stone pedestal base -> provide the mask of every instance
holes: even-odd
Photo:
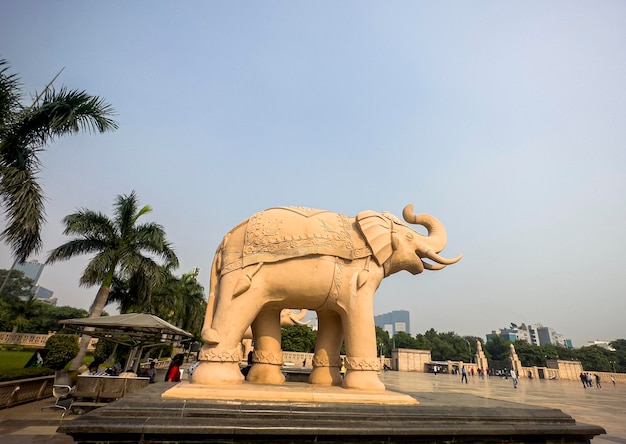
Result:
[[[350,391],[330,386],[325,397],[305,401],[305,395],[292,395],[305,390],[306,384],[290,383],[277,387],[250,384],[247,400],[240,400],[246,392],[228,399],[208,399],[215,387],[202,388],[184,383],[175,386],[167,383],[157,383],[60,426],[58,431],[72,436],[77,443],[166,443],[179,442],[202,443],[381,443],[441,443],[446,442],[523,443],[586,443],[596,435],[605,433],[601,427],[581,424],[559,410],[511,403],[452,393],[427,393],[421,405],[392,392],[372,393]],[[393,399],[409,401],[409,404],[394,404],[384,401],[386,395]],[[282,387],[283,394],[292,393],[280,402],[273,394]],[[201,392],[205,399],[193,398]]]

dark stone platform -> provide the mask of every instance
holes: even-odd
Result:
[[[173,385],[166,383],[157,383],[60,426],[58,431],[72,436],[76,442],[91,443],[172,443],[180,442],[199,443],[387,443],[447,443],[451,442],[516,443],[584,443],[605,431],[601,427],[576,423],[574,419],[557,409],[550,409],[482,398],[466,394],[444,393],[427,393],[417,396],[421,404],[414,406],[393,406],[377,404],[268,402],[167,399],[161,398],[161,394]]]

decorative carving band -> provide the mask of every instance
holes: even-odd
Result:
[[[380,371],[382,367],[381,368],[381,363],[379,358],[369,358],[351,357],[347,357],[344,362],[347,370],[366,371]]]
[[[208,347],[204,346],[200,353],[200,360],[206,361],[221,362],[240,362],[242,359],[242,352],[240,347],[236,347],[231,349],[220,349],[213,347]]]
[[[276,365],[282,366],[284,362],[282,352],[279,352],[278,354],[270,352],[264,352],[260,350],[253,350],[252,362],[257,363]]]
[[[314,355],[312,361],[312,367],[335,367],[339,368],[341,365],[341,360],[339,356],[328,357],[328,356],[324,357],[320,357]]]

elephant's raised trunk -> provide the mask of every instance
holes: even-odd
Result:
[[[461,259],[462,254],[453,259],[448,259],[438,255],[439,252],[443,250],[447,242],[447,233],[444,226],[438,219],[431,215],[427,214],[414,214],[413,205],[409,204],[403,210],[403,217],[406,222],[423,226],[427,229],[428,234],[424,241],[429,247],[424,252],[420,252],[421,256],[432,260],[440,264],[448,265],[456,263]],[[439,268],[430,268],[434,270]]]
[[[311,321],[302,322],[302,320],[307,314],[307,309],[301,309],[299,313],[296,314],[292,309],[289,309],[281,311],[281,325],[283,326],[294,325],[298,325],[303,326],[308,325]]]

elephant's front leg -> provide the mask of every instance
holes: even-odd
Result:
[[[283,384],[285,381],[285,377],[281,371],[283,363],[281,344],[280,309],[262,309],[252,324],[252,328],[254,344],[252,366],[248,373],[246,380],[250,382],[269,384]]]
[[[219,343],[205,343],[200,352],[199,357],[201,362],[195,370],[192,377],[192,383],[211,385],[229,385],[243,383],[244,379],[239,365],[243,357],[241,350],[241,341],[245,331],[257,314],[261,307],[261,299],[251,292],[232,298],[233,290],[237,275],[233,272],[232,275],[220,282],[220,292],[215,312],[210,325],[219,335]]]
[[[380,360],[377,356],[377,351],[373,311],[373,292],[369,294],[358,294],[355,299],[359,303],[353,305],[342,317],[344,328],[346,351],[346,357],[345,361],[346,373],[343,382],[343,387],[349,389],[385,391],[385,386],[378,378],[381,368]]]
[[[309,377],[309,383],[326,386],[342,384],[342,378],[340,372],[340,350],[343,338],[342,318],[334,311],[326,310],[324,311],[318,311],[318,330],[313,361],[313,369]]]

